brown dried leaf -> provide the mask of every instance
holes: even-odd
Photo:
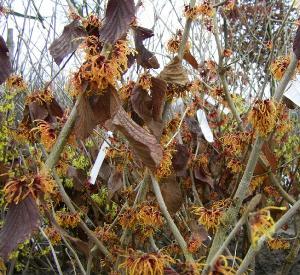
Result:
[[[12,66],[10,61],[9,52],[9,51],[5,42],[5,41],[1,35],[0,36],[0,85],[5,82],[5,81],[9,76],[12,72]]]
[[[152,77],[151,80],[152,84],[151,88],[152,104],[152,115],[154,120],[157,121],[161,121],[166,99],[167,83],[163,80],[157,77]]]
[[[293,44],[293,51],[295,54],[298,60],[300,59],[300,26],[298,26],[298,27],[295,38]]]
[[[137,61],[137,65],[138,64],[147,69],[153,68],[154,69],[158,69],[160,66],[157,59],[153,53],[151,52],[144,46],[143,41],[144,40],[153,36],[154,35],[152,30],[138,26],[133,28],[134,32],[134,37],[136,50],[138,53],[136,57]]]
[[[175,57],[170,63],[165,66],[163,70],[160,74],[160,78],[164,80],[169,83],[177,84],[182,85],[186,85],[188,81],[189,81],[187,72],[180,61],[178,57]]]
[[[283,103],[288,107],[286,108],[292,109],[292,110],[296,108],[297,106],[294,102],[285,96],[283,96],[283,101],[282,99]]]
[[[28,196],[27,198],[17,204],[10,204],[9,209],[4,221],[4,225],[0,233],[0,255],[3,259],[7,259],[10,253],[16,248],[18,244],[24,242],[38,227],[40,222],[39,217],[39,213],[37,205],[32,196]]]
[[[108,181],[108,198],[111,199],[117,191],[118,191],[122,188],[123,184],[123,177],[121,172],[117,171],[113,171]]]
[[[81,26],[79,21],[75,20],[73,22],[65,26],[62,35],[58,38],[54,40],[49,49],[51,55],[55,61],[57,65],[60,65],[64,58],[76,50],[81,43],[83,39],[87,34],[83,27]]]
[[[103,42],[113,44],[123,36],[127,33],[130,24],[133,20],[135,16],[135,8],[133,0],[109,0],[108,3],[105,16],[104,23],[100,30],[100,38]]]
[[[214,182],[212,177],[201,167],[198,167],[194,169],[194,171],[195,179],[201,183],[203,183],[208,184],[213,190],[214,188]]]
[[[193,55],[192,55],[190,51],[186,51],[184,54],[183,58],[196,70],[199,68],[199,65],[197,61]]]
[[[81,101],[78,107],[78,117],[75,123],[75,132],[76,136],[82,139],[87,138],[91,134],[93,130],[98,124],[102,125],[108,120],[112,118],[117,111],[120,106],[119,100],[117,96],[114,88],[110,86],[105,93],[100,95],[84,96]]]
[[[172,159],[172,165],[174,169],[176,172],[180,172],[186,169],[188,162],[190,154],[189,153],[188,148],[186,145],[180,144],[176,144],[176,152]]]
[[[147,167],[151,169],[154,169],[158,167],[162,159],[163,153],[161,146],[157,141],[156,138],[134,122],[128,115],[123,108],[120,108],[116,114],[112,122],[115,127],[126,137],[133,149],[136,154]]]
[[[145,122],[151,121],[152,119],[152,100],[150,96],[148,94],[147,90],[144,90],[140,85],[136,85],[133,90],[130,98],[133,109]]]
[[[183,201],[183,195],[179,184],[176,180],[176,176],[171,176],[171,177],[164,179],[164,181],[160,183],[161,192],[167,207],[167,208],[171,215],[175,215],[177,211],[181,208]]]
[[[48,111],[46,106],[44,105],[42,105],[37,102],[33,102],[28,105],[28,107],[30,112],[33,120],[46,120],[46,119],[48,115]]]

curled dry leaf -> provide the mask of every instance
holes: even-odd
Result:
[[[180,144],[176,144],[176,152],[172,159],[172,163],[173,167],[176,172],[181,172],[181,171],[186,169],[188,162],[190,154],[189,153],[188,148],[186,145]]]
[[[152,120],[152,99],[148,93],[146,89],[145,91],[140,85],[136,85],[133,90],[131,96],[131,103],[134,111],[146,122],[148,122]]]
[[[300,26],[298,26],[298,27],[295,38],[293,44],[293,51],[299,61],[300,57]]]
[[[133,0],[109,0],[107,6],[106,13],[103,25],[100,30],[100,38],[103,42],[113,44],[123,36],[127,33],[130,24],[133,20],[135,16],[135,8]]]
[[[166,65],[160,74],[160,78],[164,80],[169,83],[181,85],[186,85],[188,82],[189,81],[187,72],[185,68],[183,67],[181,62],[179,58],[176,56],[170,63]]]
[[[277,168],[278,162],[278,160],[276,156],[272,150],[271,150],[270,146],[266,141],[263,145],[261,155],[260,153],[260,158],[255,168],[254,174],[257,175],[263,174],[268,172],[270,169],[271,167],[271,171],[275,172]]]
[[[16,248],[18,244],[24,242],[38,227],[40,222],[39,217],[39,213],[37,205],[32,196],[28,196],[28,197],[17,204],[10,204],[9,209],[4,221],[4,225],[0,233],[0,255],[3,259],[7,259],[10,253]]]
[[[166,99],[167,82],[158,78],[152,77],[151,80],[152,83],[151,88],[151,97],[146,89],[145,91],[139,84],[134,88],[131,97],[131,101],[133,109],[144,121],[155,137],[159,140],[161,136],[163,129],[162,115]]]
[[[196,181],[201,183],[208,184],[213,190],[214,188],[214,183],[213,179],[209,173],[205,171],[202,167],[198,167],[194,169],[194,173]]]
[[[160,121],[162,120],[162,116],[164,109],[166,98],[167,84],[164,80],[157,77],[152,77],[151,80],[152,85],[151,86],[152,106],[153,106],[152,111],[152,115],[154,120],[156,121]]]
[[[149,133],[144,129],[140,126],[135,123],[128,115],[123,108],[120,108],[116,114],[112,122],[115,127],[126,137],[133,149],[135,153],[147,167],[153,170],[158,167],[162,159],[163,153],[162,148],[154,136]]]
[[[108,120],[112,118],[117,111],[120,106],[119,100],[114,89],[111,85],[103,94],[99,95],[93,95],[91,96],[85,95],[81,101],[78,107],[78,117],[75,123],[75,133],[78,138],[85,139],[91,134],[93,130],[98,124],[102,125]]]
[[[199,65],[197,61],[193,55],[192,55],[190,51],[186,51],[184,54],[183,58],[196,70],[199,68]]]
[[[73,22],[65,26],[63,32],[61,36],[55,40],[54,40],[49,49],[51,55],[55,61],[57,65],[60,65],[64,58],[76,50],[83,40],[83,39],[87,34],[85,30],[80,24],[79,20],[74,20]]]
[[[9,52],[9,51],[5,42],[5,41],[1,35],[0,36],[0,84],[4,83],[5,81],[9,76],[12,72],[12,66],[10,61]]]
[[[123,184],[123,177],[121,172],[119,171],[113,171],[110,176],[109,180],[108,181],[108,198],[111,199],[114,195],[117,192],[122,188]]]
[[[176,180],[176,179],[175,175],[170,177],[166,178],[160,183],[161,192],[168,210],[169,211],[171,215],[175,215],[177,211],[181,208],[183,201],[183,195],[179,184]]]
[[[137,26],[133,28],[134,32],[134,37],[135,45],[137,53],[136,60],[137,58],[137,64],[147,69],[152,68],[157,70],[160,66],[157,59],[153,53],[151,52],[144,46],[143,41],[144,40],[153,36],[154,34],[152,30],[145,28]]]

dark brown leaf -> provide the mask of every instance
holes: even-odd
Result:
[[[199,125],[199,122],[193,117],[187,117],[186,116],[185,121],[191,133],[196,134],[200,137],[201,136],[203,136],[201,129]]]
[[[37,102],[33,102],[28,105],[28,107],[30,112],[33,120],[44,120],[46,119],[48,115],[48,111],[46,106],[44,105],[42,105]]]
[[[167,208],[171,215],[174,215],[181,208],[183,201],[183,195],[179,184],[176,180],[176,179],[175,175],[171,177],[167,178],[162,182],[160,184],[162,195],[166,204]]]
[[[189,80],[188,77],[187,72],[183,66],[182,65],[178,57],[175,57],[170,63],[165,66],[163,70],[160,74],[160,78],[164,80],[169,83],[182,85],[186,85],[187,84]]]
[[[161,121],[166,99],[167,83],[163,80],[157,77],[152,77],[151,80],[152,84],[151,88],[152,104],[152,115],[154,120],[157,121]]]
[[[4,225],[0,233],[0,256],[5,259],[7,259],[10,253],[16,248],[18,244],[24,242],[38,227],[40,222],[39,217],[39,213],[37,205],[32,196],[28,196],[27,198],[17,204],[10,204],[9,209],[4,221]]]
[[[121,172],[117,171],[113,171],[108,181],[108,198],[111,199],[115,193],[121,189],[123,185],[123,177]]]
[[[198,69],[199,65],[197,61],[193,55],[192,55],[190,51],[189,51],[185,52],[185,53],[183,57],[196,71]]]
[[[136,85],[133,90],[131,96],[131,103],[134,111],[146,122],[148,122],[152,120],[152,100],[150,96],[147,91],[143,89],[140,85]]]
[[[198,167],[194,169],[194,171],[195,179],[201,183],[209,184],[212,189],[214,189],[214,182],[212,177],[201,167]]]
[[[120,105],[116,92],[114,88],[110,86],[104,93],[100,95],[84,96],[80,103],[78,107],[78,117],[75,123],[75,132],[76,136],[82,139],[87,138],[91,134],[93,130],[98,124],[102,125],[108,120],[112,118],[117,111]]]
[[[158,69],[160,66],[157,59],[153,53],[151,52],[144,46],[143,41],[144,40],[153,36],[154,35],[152,30],[140,27],[135,27],[134,30],[134,35],[135,45],[137,53],[136,60],[137,58],[137,64],[147,69],[153,68],[154,69]]]
[[[295,109],[297,106],[294,102],[285,96],[283,96],[283,101],[282,99],[283,103],[287,106],[287,108],[291,109]]]
[[[293,50],[298,60],[300,59],[300,26],[298,26],[298,27],[295,38],[293,44]]]
[[[136,154],[147,167],[151,169],[154,169],[158,167],[162,159],[163,153],[161,146],[157,141],[156,138],[134,122],[128,115],[123,108],[120,108],[116,114],[112,122],[115,127],[126,137],[133,149]]]
[[[9,76],[12,72],[12,66],[10,61],[9,52],[9,51],[5,42],[5,41],[1,35],[0,36],[0,85],[5,82],[5,81]]]
[[[181,172],[181,171],[186,169],[188,162],[190,154],[189,153],[187,146],[182,144],[176,144],[176,152],[172,159],[172,165],[175,171],[177,172]]]
[[[109,0],[108,3],[105,16],[104,23],[100,30],[100,38],[102,42],[113,44],[123,36],[127,33],[130,24],[133,20],[135,15],[135,8],[133,0]]]
[[[133,109],[144,121],[156,138],[159,140],[161,136],[163,129],[162,115],[165,103],[166,97],[166,92],[167,86],[166,82],[158,78],[152,77],[151,79],[152,83],[151,90],[151,97],[146,90],[143,90],[141,86],[137,85],[133,90],[131,97],[131,101]]]
[[[64,58],[76,50],[81,43],[83,39],[87,34],[83,27],[81,25],[80,27],[80,22],[76,20],[73,21],[73,22],[65,26],[62,35],[58,38],[54,40],[49,49],[51,55],[55,61],[57,65],[60,65]]]

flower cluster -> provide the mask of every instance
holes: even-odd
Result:
[[[274,232],[274,225],[275,223],[270,213],[271,208],[272,209],[281,210],[286,210],[286,208],[284,207],[277,207],[269,206],[271,207],[266,207],[256,212],[249,215],[249,220],[251,231],[251,240],[253,245],[256,245],[257,241],[261,238],[259,237],[265,236],[271,239]]]
[[[267,244],[268,244],[269,249],[274,250],[278,250],[280,249],[285,250],[290,248],[290,242],[287,240],[275,238],[274,239],[268,240]]]
[[[46,89],[42,90],[37,90],[32,93],[31,94],[27,96],[26,100],[26,104],[29,104],[33,102],[37,102],[39,105],[43,105],[45,103],[50,103],[53,99],[54,98],[51,90],[49,89]]]
[[[124,40],[120,40],[114,45],[109,57],[107,57],[100,52],[104,52],[102,48],[103,46],[98,37],[94,36],[88,36],[84,43],[84,47],[86,54],[85,61],[77,73],[75,73],[72,81],[76,91],[80,92],[85,84],[88,83],[90,91],[98,91],[102,92],[110,85],[115,86],[117,80],[121,79],[121,75],[127,68],[127,56],[134,51],[128,48],[128,42]]]
[[[119,269],[126,269],[126,274],[131,275],[154,274],[161,275],[165,274],[164,269],[169,265],[176,262],[169,256],[161,253],[144,253],[140,251],[136,251],[130,248],[128,252],[125,256],[125,260],[119,267]]]
[[[264,182],[266,178],[266,176],[255,176],[257,177],[253,177],[251,181],[249,186],[250,192],[253,192],[258,188],[263,185]]]
[[[119,90],[119,94],[122,101],[125,102],[130,98],[132,92],[135,85],[135,82],[133,81],[128,81],[128,83],[124,84]]]
[[[271,63],[270,68],[271,73],[276,80],[281,80],[286,70],[290,63],[290,57],[288,56],[281,56]]]
[[[169,40],[168,39],[167,46],[167,51],[170,53],[174,54],[178,53],[179,49],[182,39],[182,32],[181,30],[177,30],[176,34]],[[190,47],[190,45],[187,41],[185,48],[185,51],[188,51]]]
[[[225,151],[235,156],[240,156],[244,151],[246,147],[250,143],[251,139],[251,133],[247,132],[239,132],[237,133],[225,133],[220,139],[220,140]]]
[[[193,8],[188,5],[185,5],[184,13],[185,17],[190,19],[193,20],[197,19],[200,15],[211,17],[214,15],[214,10],[210,2],[211,1],[205,0],[203,3],[194,7]]]
[[[53,125],[45,121],[41,120],[37,120],[37,127],[35,127],[30,131],[33,132],[36,134],[40,134],[41,141],[45,147],[45,149],[49,152],[52,148],[56,141],[57,136],[56,135],[56,130]]]
[[[148,237],[153,235],[155,231],[163,225],[163,220],[161,214],[159,210],[156,206],[153,206],[148,203],[144,203],[135,208],[129,208],[121,215],[120,219],[120,223],[123,228],[127,228],[133,230],[142,234],[142,238]]]
[[[42,172],[37,174],[31,174],[17,178],[7,182],[3,189],[5,196],[6,201],[9,203],[13,203],[17,204],[28,196],[30,195],[36,199],[41,195],[50,195],[55,193],[56,186],[54,181],[51,178],[46,172]]]
[[[60,233],[53,227],[48,227],[44,229],[45,233],[48,237],[53,245],[57,245],[60,244],[62,239]]]
[[[55,214],[55,218],[58,224],[63,227],[66,228],[76,228],[80,221],[80,216],[78,213],[74,214],[66,211],[66,210],[62,209],[64,210],[58,211]]]
[[[139,77],[138,81],[138,85],[139,85],[145,90],[149,90],[151,88],[152,84],[151,77],[152,77],[150,73],[147,72],[143,74]]]
[[[6,81],[6,85],[8,89],[16,91],[21,91],[26,89],[27,88],[27,84],[26,83],[21,76],[17,75],[11,75]]]
[[[257,100],[254,105],[248,116],[249,121],[253,126],[255,131],[261,136],[266,137],[274,128],[276,123],[277,117],[277,109],[276,104],[272,101],[268,99],[266,100]]]
[[[230,205],[230,201],[231,200],[227,199],[226,200],[222,200],[214,202],[211,206],[210,208],[202,207],[194,207],[192,212],[198,216],[199,216],[198,221],[201,224],[208,230],[212,229],[213,232],[215,232],[221,222],[221,218],[222,218],[224,213],[229,206]]]

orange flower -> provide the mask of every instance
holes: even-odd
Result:
[[[27,85],[21,76],[15,75],[11,75],[6,81],[7,88],[12,90],[19,91],[25,90],[27,87]]]
[[[254,130],[261,136],[266,137],[274,128],[276,123],[277,115],[277,108],[275,104],[275,103],[268,99],[266,100],[257,100],[254,105],[254,106],[250,112],[248,117],[249,121],[253,126]]]
[[[173,264],[176,262],[170,256],[159,253],[144,253],[140,251],[136,251],[132,249],[128,249],[128,255],[125,255],[125,261],[119,265],[119,269],[126,269],[126,274],[131,275],[154,274],[159,275],[163,275],[165,267],[171,264]]]
[[[251,235],[252,245],[256,245],[257,241],[264,235],[270,239],[272,239],[272,236],[274,232],[274,227],[273,227],[275,223],[270,213],[271,208],[272,209],[281,210],[286,210],[286,208],[284,207],[277,207],[269,206],[271,207],[266,207],[256,212],[249,215],[249,221],[251,229]]]
[[[119,91],[120,98],[124,101],[127,101],[131,95],[133,89],[135,85],[135,82],[133,81],[128,81],[128,83],[127,83],[120,88]]]
[[[214,9],[210,3],[210,1],[205,0],[204,2],[197,7],[198,11],[200,14],[205,16],[212,17],[214,14]]]
[[[151,76],[149,73],[145,73],[141,75],[138,81],[138,84],[143,88],[141,89],[148,90],[150,89],[152,85]]]
[[[193,207],[193,213],[199,216],[198,221],[201,224],[208,230],[212,228],[213,232],[217,229],[221,222],[221,219],[225,211],[229,206],[230,204],[230,200],[222,200],[220,201],[214,202],[210,208],[200,207]]]
[[[32,132],[39,133],[41,138],[41,141],[45,147],[46,150],[49,151],[51,150],[56,141],[56,132],[52,125],[42,120],[36,120],[38,126],[34,128],[29,132]]]
[[[267,241],[268,247],[272,250],[276,250],[283,249],[285,250],[290,248],[290,242],[287,240],[279,239],[275,238],[277,239],[272,239]]]
[[[193,20],[197,19],[197,18],[200,14],[200,12],[197,6],[193,7],[188,6],[190,5],[185,5],[184,8],[184,16],[189,19]]]
[[[235,134],[233,133],[225,133],[220,139],[221,142],[223,146],[227,153],[231,154],[238,157],[239,156],[243,153],[246,148],[246,146],[250,143],[251,139],[251,133],[247,132],[240,132]]]
[[[63,209],[62,211],[59,211],[55,213],[55,218],[58,224],[63,227],[66,228],[74,228],[79,224],[80,220],[80,216],[78,213],[74,214],[69,212],[67,212]]]
[[[55,193],[55,186],[56,186],[54,182],[46,172],[44,172],[34,175],[30,174],[26,176],[22,176],[21,178],[12,180],[6,183],[3,189],[5,198],[8,203],[13,203],[18,204],[18,202],[24,200],[27,196],[32,195],[36,200],[39,195],[49,195]]]
[[[229,58],[232,54],[233,53],[231,49],[224,49],[223,53],[224,57],[225,57]]]
[[[53,245],[57,245],[60,244],[62,239],[60,233],[53,227],[48,227],[44,229],[45,233],[48,237]]]
[[[239,173],[243,171],[244,167],[243,163],[240,160],[233,158],[229,160],[226,164],[227,167],[234,173]]]
[[[270,70],[272,75],[273,75],[276,80],[280,80],[283,76],[286,70],[290,63],[290,56],[282,56],[273,61],[272,64],[270,66]]]

